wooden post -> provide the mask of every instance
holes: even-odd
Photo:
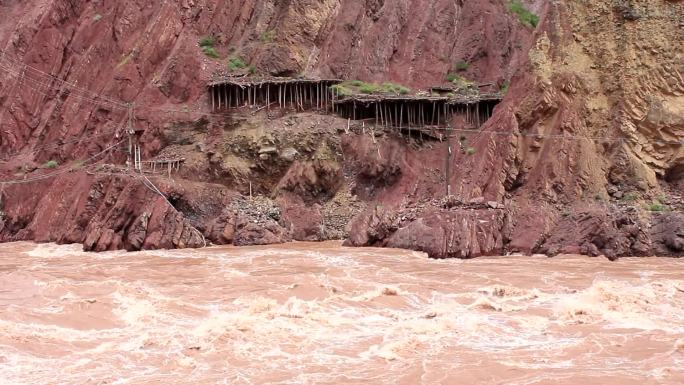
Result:
[[[374,104],[376,104],[376,109],[378,110],[380,119],[380,123],[384,128],[384,121],[381,107],[380,106],[379,101],[378,101]]]
[[[374,104],[375,110],[375,127],[379,126],[378,125],[379,115],[377,104]]]
[[[399,125],[400,129],[402,128],[403,124],[403,104],[404,106],[403,102],[400,107],[399,120]],[[408,106],[407,107],[408,109]]]

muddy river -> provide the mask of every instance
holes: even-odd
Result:
[[[197,250],[85,253],[76,245],[16,243],[0,245],[0,384],[160,384],[542,384],[684,384],[684,259],[623,259],[617,262],[577,256],[484,258],[473,260],[430,260],[421,253],[388,249],[344,248],[335,243],[301,243],[269,247],[220,247]]]

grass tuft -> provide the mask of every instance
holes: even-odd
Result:
[[[207,57],[214,58],[214,59],[219,58],[219,54],[218,53],[213,47],[206,46],[201,48],[203,52]]]
[[[530,11],[523,5],[521,1],[517,0],[511,0],[508,4],[509,11],[517,15],[520,22],[524,25],[532,28],[536,28],[539,22],[540,18],[535,14]]]
[[[211,58],[219,58],[219,53],[214,49],[215,40],[213,36],[207,36],[200,39],[198,44],[205,55]]]
[[[231,72],[246,68],[247,64],[242,58],[237,56],[232,56],[228,61],[228,68]]]
[[[275,39],[277,35],[276,31],[274,30],[269,30],[262,33],[259,38],[262,43],[272,43]]]
[[[215,44],[215,40],[213,36],[206,36],[202,38],[201,38],[198,44],[199,44],[200,47],[213,47]]]
[[[57,161],[53,160],[50,160],[43,165],[44,168],[53,169],[57,167],[59,165]]]
[[[337,84],[329,87],[331,91],[332,92],[336,94],[336,95],[347,96],[354,94],[353,90],[341,84]]]
[[[454,68],[456,71],[460,72],[468,70],[470,64],[464,61],[460,61],[458,62],[457,62]]]
[[[647,209],[652,212],[661,212],[665,211],[666,207],[665,205],[660,202],[656,201],[653,202],[647,206]]]

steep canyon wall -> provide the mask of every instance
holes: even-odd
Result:
[[[538,27],[524,24],[505,1],[414,0],[170,1],[123,1],[31,0],[0,2],[0,44],[4,57],[0,64],[0,173],[6,182],[0,197],[0,240],[34,239],[40,241],[79,242],[93,250],[204,246],[205,242],[247,244],[346,238],[349,244],[403,247],[423,250],[436,257],[467,257],[508,252],[576,252],[613,257],[624,255],[681,254],[684,250],[684,222],[681,197],[684,186],[684,80],[682,76],[684,1],[525,1],[525,7],[541,17]],[[311,113],[276,113],[260,110],[211,116],[205,85],[215,73],[226,73],[229,59],[240,58],[259,75],[317,77],[400,83],[417,90],[444,83],[446,74],[459,62],[469,63],[459,74],[475,82],[509,90],[479,134],[467,134],[468,151],[448,151],[449,143],[380,131],[347,130],[347,121],[330,115]],[[125,139],[129,102],[134,106],[136,128],[145,129],[141,139],[143,158],[183,156],[186,163],[171,179],[116,172],[106,164],[124,164],[125,143],[106,153],[97,166],[70,167]],[[205,36],[214,36],[217,59],[205,55],[197,43]],[[52,172],[44,167],[52,159],[64,173],[29,183],[19,182]],[[22,65],[53,75],[22,76]]]

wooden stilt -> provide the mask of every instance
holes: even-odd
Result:
[[[378,111],[377,104],[374,104],[375,112],[375,127],[379,126],[378,125],[379,116]]]
[[[404,104],[402,103],[400,107],[399,118],[399,125],[400,129],[402,128],[403,124],[403,108]]]

